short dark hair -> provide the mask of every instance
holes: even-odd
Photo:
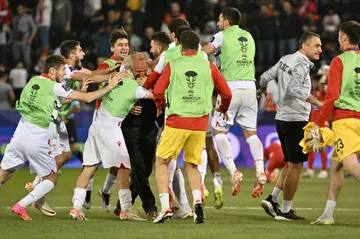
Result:
[[[299,49],[301,49],[303,44],[305,43],[313,37],[316,37],[320,39],[320,36],[316,33],[309,31],[304,33],[303,33],[300,38],[299,43]]]
[[[168,35],[164,32],[156,32],[151,36],[151,40],[155,41],[159,43],[165,47],[165,46],[167,47],[171,42],[171,41]]]
[[[199,46],[200,41],[200,37],[199,36],[195,31],[191,30],[187,30],[181,33],[180,39],[181,45],[183,49],[193,50],[197,50]]]
[[[61,55],[67,59],[68,58],[69,58],[71,52],[77,49],[75,48],[80,45],[80,42],[75,40],[67,40],[63,42],[62,42],[60,46],[60,51]]]
[[[173,18],[175,19],[171,19],[168,25],[168,30],[169,28],[170,33],[176,33],[176,31],[178,28],[179,27],[185,25],[189,26],[189,23],[185,20],[181,18]]]
[[[349,43],[355,45],[359,45],[360,41],[360,23],[359,23],[355,21],[349,21],[342,23],[339,28],[341,32],[345,33],[348,37],[349,39]]]
[[[176,31],[175,33],[175,37],[180,43],[180,39],[181,35],[184,31],[191,30],[192,30],[189,26],[183,25],[184,26],[180,26]]]
[[[239,10],[233,7],[226,7],[222,9],[220,13],[221,13],[224,19],[228,20],[230,25],[239,25],[240,23],[241,18],[241,14]]]
[[[109,38],[109,42],[110,46],[114,46],[117,40],[120,39],[127,39],[128,41],[128,35],[122,26],[120,29],[117,29],[111,32],[111,34]]]
[[[63,56],[59,55],[51,55],[47,57],[45,61],[44,72],[44,73],[48,74],[51,67],[52,68],[59,69],[60,66],[66,64],[66,60]]]

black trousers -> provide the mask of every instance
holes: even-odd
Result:
[[[131,178],[130,189],[132,193],[133,204],[138,195],[141,197],[143,210],[147,213],[152,212],[156,212],[157,208],[155,204],[155,198],[152,192],[148,179],[152,172],[153,165],[153,161],[156,149],[156,144],[157,128],[155,127],[150,131],[147,132],[143,129],[139,127],[122,128],[122,130],[130,158],[131,166]]]

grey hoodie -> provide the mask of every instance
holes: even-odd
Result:
[[[308,121],[312,105],[304,100],[311,95],[311,85],[310,70],[314,64],[303,54],[298,51],[296,53],[283,56],[272,68],[262,74],[260,80],[260,87],[266,87],[268,82],[277,78],[279,89],[279,98],[277,102],[277,111],[275,119],[283,121]]]

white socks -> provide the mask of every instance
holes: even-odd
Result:
[[[26,207],[33,203],[34,202],[38,201],[39,199],[43,197],[48,193],[54,188],[54,183],[49,180],[44,180],[38,184],[36,188],[20,201],[18,202],[22,207]]]
[[[169,201],[169,193],[163,193],[159,194],[159,195],[161,206],[161,211],[165,211],[170,208]]]
[[[43,179],[39,176],[36,176],[33,182],[32,183],[32,188],[34,189],[42,180]]]
[[[232,153],[232,149],[229,141],[226,134],[218,134],[214,136],[215,142],[221,158],[224,164],[232,176],[233,176],[236,171],[237,171],[233,158]]]
[[[82,188],[75,188],[74,190],[74,194],[72,200],[73,204],[73,208],[76,208],[78,210],[82,210],[82,207],[85,201],[86,193],[86,189]]]
[[[121,207],[121,211],[126,212],[130,211],[132,205],[132,201],[131,192],[129,189],[120,189],[118,193],[119,198]]]
[[[115,183],[117,178],[118,177],[111,174],[108,172],[106,177],[102,191],[105,194],[110,194],[111,190],[111,189]]]
[[[168,169],[169,185],[169,187],[172,191],[173,189],[173,185],[174,177],[176,169],[176,160],[173,160],[173,159],[169,162]]]
[[[253,136],[248,137],[246,141],[248,143],[252,156],[253,157],[256,169],[256,176],[258,176],[262,173],[264,173],[264,163],[263,156],[264,152],[263,151],[263,147],[262,143],[259,139],[257,135],[251,135]]]
[[[326,219],[330,219],[334,216],[333,215],[336,205],[336,201],[331,200],[327,200],[325,209],[323,214],[323,218]]]
[[[278,188],[276,187],[274,187],[274,188],[271,195],[272,195],[272,200],[274,203],[278,203],[278,199],[282,191]]]
[[[193,199],[194,204],[193,202],[194,206],[196,204],[194,203],[198,203],[200,202],[201,204],[202,200],[201,195],[201,191],[199,190],[194,190],[192,191]]]
[[[207,155],[206,150],[203,150],[202,153],[201,164],[197,167],[199,171],[200,172],[202,185],[206,186],[204,182],[207,171]]]
[[[213,172],[213,180],[214,188],[222,187],[222,180],[219,172],[215,172],[214,174]]]
[[[177,169],[175,172],[174,188],[174,192],[179,201],[181,207],[183,206],[188,207],[189,205],[188,199],[187,197],[185,185],[185,181],[183,175],[181,171],[181,169]]]
[[[283,200],[282,205],[282,207],[281,212],[284,213],[288,213],[290,211],[292,203],[292,199],[291,201],[285,200]]]
[[[92,191],[93,183],[94,180],[94,176],[92,176],[89,180],[88,185],[86,190],[88,191]]]

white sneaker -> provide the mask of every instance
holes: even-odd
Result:
[[[317,178],[319,178],[324,179],[328,177],[328,173],[327,170],[321,170],[319,174],[318,173]]]
[[[34,208],[39,210],[43,215],[47,216],[52,217],[56,215],[56,213],[46,202],[46,201],[41,202],[39,201],[32,204],[32,205]]]
[[[303,174],[302,176],[308,178],[313,178],[314,176],[314,170],[312,169],[307,169]]]
[[[185,219],[191,217],[193,217],[193,212],[191,208],[189,207],[180,207],[180,209],[175,212],[173,216],[173,218],[180,219]]]
[[[316,221],[311,222],[312,225],[333,225],[334,223],[334,219],[333,217],[328,219],[325,219],[322,214]]]
[[[71,218],[75,220],[88,220],[85,216],[85,215],[82,210],[79,210],[75,208],[72,208],[69,214],[70,218]]]
[[[153,222],[153,223],[158,224],[158,223],[162,223],[167,219],[171,219],[173,217],[173,213],[171,209],[169,207],[167,210],[163,211],[160,212],[157,217]]]

